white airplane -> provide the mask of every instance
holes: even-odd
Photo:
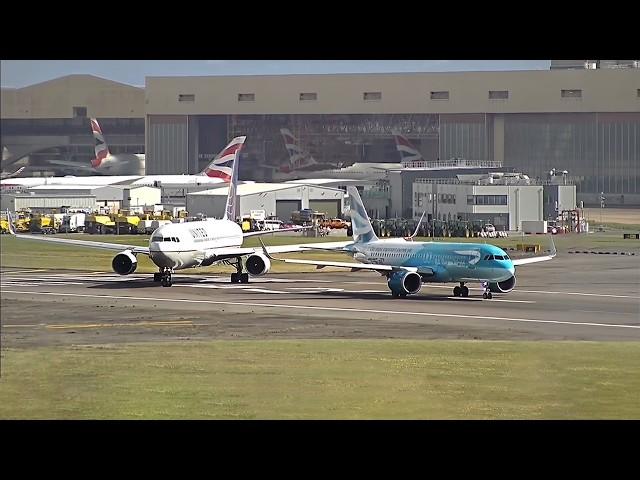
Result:
[[[275,170],[273,178],[277,180],[289,180],[302,179],[325,178],[363,180],[377,180],[384,179],[388,170],[400,169],[403,166],[399,163],[369,163],[357,162],[347,167],[317,170],[308,167],[319,166],[320,162],[316,161],[311,154],[301,147],[298,139],[292,134],[290,130],[282,128],[281,131],[289,157],[289,164],[279,167],[272,167]]]
[[[91,165],[81,165],[75,162],[63,160],[49,160],[49,164],[70,167],[78,170],[90,171],[104,175],[144,175],[145,171],[145,154],[131,154],[127,153],[115,154],[111,154],[97,119],[91,117],[90,122],[95,142],[95,158],[91,160]]]
[[[172,286],[172,274],[175,270],[212,265],[218,263],[235,264],[237,272],[231,275],[231,283],[248,283],[249,274],[259,276],[267,273],[271,266],[269,259],[258,249],[242,247],[244,238],[278,232],[300,230],[304,227],[243,233],[241,227],[234,222],[236,215],[236,192],[238,181],[238,154],[246,138],[244,135],[233,139],[216,158],[215,167],[221,176],[228,175],[230,180],[228,196],[223,220],[209,219],[201,221],[163,225],[154,231],[150,238],[148,247],[134,246],[113,243],[55,238],[44,236],[16,234],[11,218],[9,218],[9,227],[10,233],[20,239],[46,241],[80,247],[98,248],[119,251],[112,261],[112,267],[115,272],[124,275],[132,274],[137,269],[137,254],[147,255],[159,270],[154,276],[154,281],[159,282],[165,287]],[[269,253],[281,253],[299,251],[303,248],[300,244],[272,248]],[[243,272],[242,256],[247,258],[244,264],[248,273]]]
[[[119,185],[133,185],[162,186],[168,188],[185,188],[203,186],[220,186],[230,179],[230,169],[218,168],[219,157],[215,157],[211,163],[199,174],[195,175],[117,175],[46,177],[28,177],[4,181],[0,181],[0,187],[3,191],[16,190],[44,185],[94,186]],[[111,171],[124,168],[117,167],[120,162],[127,162],[131,154],[123,155],[111,155],[105,142],[99,126],[95,119],[91,119],[94,136],[97,140],[95,149],[96,157],[92,162],[92,167],[87,167],[94,171],[105,169]],[[77,165],[70,162],[56,161],[64,164]]]
[[[376,236],[358,192],[354,186],[347,186],[350,202],[350,214],[352,222],[353,242],[341,247],[319,247],[314,249],[341,252],[351,255],[356,262],[344,262],[313,260],[283,259],[273,258],[262,243],[265,258],[294,264],[313,265],[320,269],[327,266],[348,268],[352,271],[365,270],[377,272],[387,277],[388,285],[394,298],[403,297],[419,293],[423,282],[445,283],[454,282],[461,284],[453,289],[453,296],[468,297],[469,290],[464,283],[471,282],[480,282],[484,288],[483,298],[492,299],[492,293],[509,293],[516,285],[515,266],[550,260],[557,254],[552,238],[552,250],[549,255],[545,255],[520,259],[511,259],[505,251],[496,246],[484,243],[422,242],[412,241],[419,229],[412,236],[405,239],[380,239]]]

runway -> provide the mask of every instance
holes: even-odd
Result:
[[[16,269],[4,269],[0,275],[1,285],[3,346],[14,347],[59,344],[104,344],[118,342],[245,338],[397,338],[510,340],[640,340],[640,258],[576,256],[563,255],[552,261],[518,268],[516,289],[508,294],[495,294],[493,300],[482,300],[479,285],[470,284],[470,298],[451,297],[454,284],[425,284],[420,294],[402,299],[392,299],[384,278],[369,272],[294,273],[272,274],[252,279],[250,284],[231,284],[227,275],[199,275],[190,270],[174,274],[174,287],[164,288],[153,282],[150,274],[122,276],[113,273]]]

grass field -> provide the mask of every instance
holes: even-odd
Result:
[[[34,268],[55,268],[77,270],[111,271],[111,262],[115,253],[106,250],[72,247],[18,239],[4,234],[0,239],[0,265],[7,267]],[[608,249],[640,253],[640,241],[624,239],[621,232],[604,232],[585,235],[557,235],[552,237],[560,253],[570,250]],[[505,239],[459,238],[436,239],[440,241],[489,243],[502,247],[513,248],[519,243],[539,243],[544,250],[550,247],[549,237],[545,236],[525,236],[515,235]],[[148,245],[148,236],[136,235],[57,235],[58,238],[70,238],[145,246]],[[267,245],[276,245],[347,240],[347,237],[334,237],[312,238],[297,236],[276,236],[267,236],[264,240]],[[349,259],[345,254],[314,251],[301,254],[282,255],[291,258],[313,258],[321,260],[332,260],[345,261]],[[285,264],[274,261],[271,272],[313,272],[316,268],[312,266]],[[214,266],[187,270],[190,274],[199,273],[209,274],[223,272],[233,272],[235,268],[228,266]],[[144,255],[139,255],[137,273],[152,273],[158,268]],[[248,238],[244,245],[248,247],[259,247],[259,241],[255,238]],[[416,240],[432,241],[432,238],[417,238]],[[324,270],[331,271],[331,267]]]
[[[187,344],[141,344],[110,346],[82,346],[3,351],[0,396],[0,419],[30,418],[45,419],[368,419],[605,419],[640,418],[640,343],[420,341],[383,341],[298,340],[294,341],[217,341]]]

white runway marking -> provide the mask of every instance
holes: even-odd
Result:
[[[640,325],[609,324],[586,322],[579,322],[518,318],[455,314],[421,312],[386,310],[363,309],[282,304],[202,300],[176,299],[145,297],[120,296],[43,292],[17,291],[7,290],[3,293],[7,293],[59,296],[130,300],[176,303],[185,303],[258,307],[277,308],[299,310],[334,311],[342,312],[375,313],[397,315],[436,317],[490,320],[513,322],[571,325],[572,326],[588,326],[610,328],[621,328],[640,329]]]
[[[593,296],[600,297],[630,298],[635,299],[640,299],[640,296],[627,296],[623,295],[601,294],[591,293],[573,292],[551,291],[532,291],[526,290],[516,289],[511,293],[523,293],[546,294],[571,295]],[[424,284],[429,288],[453,288],[446,285],[442,285]],[[477,290],[482,291],[482,288],[476,288],[470,287],[469,290]]]

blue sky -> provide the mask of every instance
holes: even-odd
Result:
[[[1,87],[21,87],[71,74],[91,74],[131,85],[144,86],[145,76],[240,75],[279,74],[366,73],[422,72],[473,71],[500,70],[548,70],[551,60],[302,60],[112,60],[1,60]]]

